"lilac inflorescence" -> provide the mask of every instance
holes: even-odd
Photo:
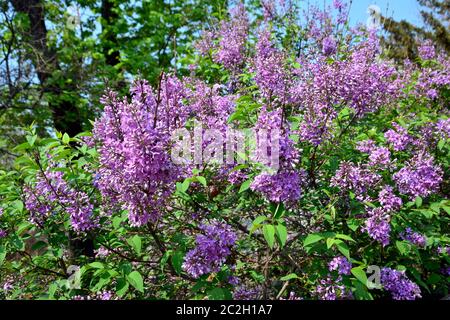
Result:
[[[230,226],[217,222],[207,225],[201,225],[200,228],[204,234],[197,235],[196,240],[196,247],[187,253],[183,265],[183,269],[194,278],[198,278],[202,275],[220,271],[221,266],[225,263],[227,258],[231,253],[231,249],[234,245],[237,239],[237,236]]]
[[[398,300],[414,300],[417,298],[421,298],[421,293],[420,289],[418,285],[407,278],[404,271],[400,271],[389,268],[382,268],[381,273],[381,283],[385,289],[389,291],[392,295],[393,299]]]

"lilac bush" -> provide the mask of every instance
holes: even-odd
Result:
[[[303,13],[293,5],[264,1],[262,6],[235,4],[221,21],[213,20],[188,51],[152,84],[143,79],[133,79],[126,97],[110,88],[101,99],[102,113],[92,115],[93,130],[74,136],[58,132],[51,138],[40,138],[33,126],[26,128],[26,141],[13,150],[18,155],[13,170],[0,173],[0,298],[97,299],[281,299],[366,300],[377,299],[408,300],[448,296],[450,185],[449,181],[450,127],[450,59],[429,41],[422,41],[418,60],[400,64],[387,60],[378,30],[367,30],[362,26],[350,28],[346,22],[349,8],[345,1],[335,0],[328,9],[310,8]],[[378,285],[371,285],[367,279],[374,268],[381,271]],[[188,153],[181,163],[174,161],[176,150]],[[250,149],[240,149],[239,138]],[[79,266],[79,271],[66,270],[70,266]],[[220,152],[232,150],[231,156]]]

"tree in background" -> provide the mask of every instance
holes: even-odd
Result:
[[[433,40],[438,48],[450,53],[450,0],[418,0],[419,4],[423,7],[420,13],[423,19],[425,26],[421,27],[416,26],[404,20],[400,21],[396,21],[392,18],[384,17],[383,22],[383,26],[387,33],[383,40],[384,45],[388,48],[388,55],[400,62],[407,58],[413,61],[417,59],[418,55],[418,40],[428,39]]]
[[[17,143],[21,136],[21,130],[16,129],[34,122],[41,135],[56,129],[72,136],[90,127],[90,122],[100,109],[99,99],[107,87],[123,92],[127,91],[127,80],[139,76],[156,82],[160,73],[176,66],[179,51],[185,52],[187,47],[206,25],[212,16],[220,16],[227,6],[227,0],[204,0],[182,1],[146,0],[142,1],[102,0],[55,1],[35,0],[2,0],[0,6],[0,98],[0,150],[5,150],[10,142]]]

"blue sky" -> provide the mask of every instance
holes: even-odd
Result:
[[[350,13],[350,21],[352,25],[359,23],[365,23],[368,17],[367,10],[370,4],[374,4],[380,7],[381,11],[384,16],[392,17],[396,20],[400,20],[404,19],[417,25],[421,25],[422,23],[421,17],[419,12],[420,6],[416,0],[353,0],[353,1]],[[316,4],[320,7],[323,7],[323,3],[332,4],[333,0],[309,0],[310,4]]]

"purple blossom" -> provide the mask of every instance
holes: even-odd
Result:
[[[0,228],[0,238],[5,238],[8,234],[6,230]]]
[[[236,300],[255,300],[259,297],[261,290],[259,287],[256,287],[252,288],[244,286],[239,286],[241,287],[236,288],[233,293],[233,299]]]
[[[432,41],[430,40],[426,40],[420,45],[418,49],[419,53],[419,57],[424,60],[430,60],[435,58],[436,56],[436,52],[435,47]]]
[[[98,145],[100,167],[98,173],[97,185],[105,201],[105,205],[114,206],[129,212],[129,221],[131,225],[138,226],[143,225],[159,217],[167,199],[175,188],[175,182],[180,174],[180,168],[174,165],[170,158],[170,140],[172,131],[183,126],[190,113],[189,108],[183,104],[186,91],[180,81],[173,77],[163,76],[161,84],[160,100],[158,104],[151,88],[146,81],[136,81],[131,89],[132,96],[131,101],[119,100],[115,93],[111,92],[102,99],[104,110],[102,117],[95,122],[93,133]]]
[[[255,77],[255,81],[261,90],[262,94],[265,98],[269,98],[273,96],[277,96],[281,98],[286,90],[286,76],[284,72],[283,61],[283,56],[281,52],[275,48],[271,40],[271,34],[269,30],[265,30],[260,33],[256,48],[255,69],[256,73]]]
[[[351,262],[349,262],[346,258],[342,256],[338,256],[338,257],[333,258],[328,265],[329,269],[329,271],[332,271],[337,270],[339,275],[350,275],[352,266]]]
[[[357,143],[356,149],[361,152],[369,154],[372,150],[376,148],[375,142],[372,140],[365,140]]]
[[[329,37],[325,37],[322,42],[322,51],[325,56],[329,56],[336,53],[337,49],[337,44],[333,37],[331,36],[327,36]]]
[[[196,247],[187,253],[183,265],[183,269],[188,273],[195,278],[208,273],[220,271],[221,266],[224,264],[227,258],[231,253],[231,249],[235,244],[237,237],[230,226],[217,222],[217,221],[209,225],[201,225],[200,228],[204,234],[197,235],[196,240]]]
[[[297,201],[300,197],[301,193],[302,175],[294,171],[289,172],[284,172],[273,174],[267,173],[263,173],[255,177],[254,181],[250,185],[251,190],[262,193],[267,200],[278,203],[281,202],[291,203]]]
[[[339,277],[335,280],[330,277],[326,277],[328,278],[319,280],[319,285],[315,289],[313,294],[321,300],[328,300],[347,299],[352,298],[352,292],[348,289],[341,282],[343,278]]]
[[[331,180],[331,185],[336,187],[340,187],[344,191],[353,191],[356,195],[360,197],[366,194],[369,189],[376,184],[381,178],[378,174],[374,173],[369,170],[353,164],[349,162],[343,162],[340,166],[335,175]]]
[[[388,245],[390,241],[390,234],[391,228],[390,223],[390,218],[388,214],[384,212],[383,208],[377,208],[369,211],[369,218],[365,221],[365,225],[362,230],[367,232],[371,238],[379,242],[384,246]]]
[[[426,246],[426,237],[423,235],[419,233],[412,230],[411,228],[407,227],[400,235],[401,238],[417,246],[422,248]]]
[[[243,4],[240,3],[230,11],[231,18],[230,21],[222,21],[219,33],[220,40],[219,43],[219,48],[217,52],[214,56],[214,60],[219,63],[224,65],[228,69],[236,71],[243,62],[245,51],[245,46],[249,29],[249,22],[246,10]]]
[[[401,198],[397,197],[393,192],[393,188],[391,186],[387,185],[379,192],[378,196],[378,200],[382,207],[384,211],[389,213],[392,212],[398,211],[401,207],[403,203],[402,202]]]
[[[380,168],[388,168],[391,164],[390,153],[389,149],[388,149],[384,147],[375,147],[370,151],[369,160],[369,165],[372,166],[377,166]]]
[[[401,151],[405,150],[408,145],[410,144],[412,139],[408,134],[406,129],[395,123],[392,123],[393,129],[388,130],[384,135],[384,136],[388,142],[392,145],[394,150],[397,151]]]
[[[400,192],[404,194],[409,195],[411,199],[414,199],[418,196],[425,197],[433,193],[438,191],[440,183],[442,182],[443,176],[443,172],[441,168],[433,164],[434,160],[432,156],[425,153],[421,153],[417,155],[409,162],[401,170],[394,174],[393,178]]]
[[[97,227],[96,219],[94,217],[93,210],[94,206],[90,201],[88,196],[85,192],[74,189],[63,179],[63,172],[59,171],[52,171],[53,163],[45,171],[37,173],[36,182],[33,186],[24,186],[25,207],[30,213],[30,218],[31,222],[41,225],[51,216],[58,211],[64,211],[68,213],[70,217],[72,228],[78,232],[84,232]]]
[[[421,298],[421,291],[418,285],[413,282],[407,278],[404,271],[400,271],[389,268],[382,268],[381,273],[381,283],[384,287],[387,290],[391,293],[394,300],[414,300],[417,298]]]

